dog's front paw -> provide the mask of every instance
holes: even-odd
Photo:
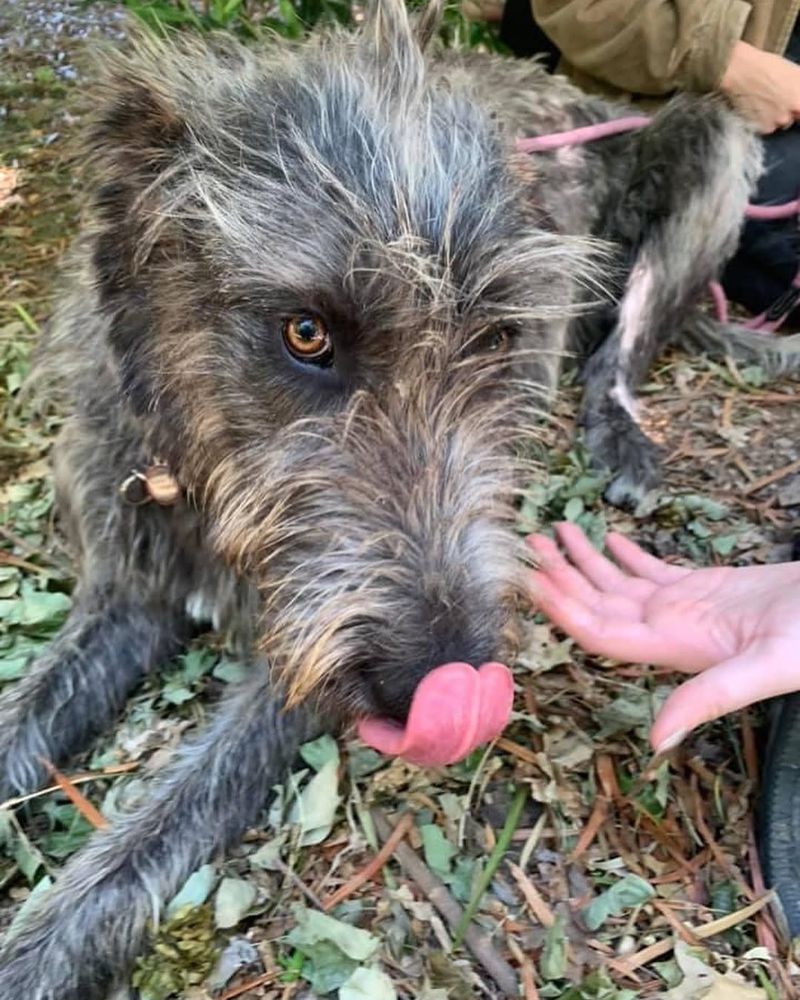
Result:
[[[628,472],[622,472],[613,478],[602,495],[605,501],[616,508],[630,512],[634,512],[652,488],[658,484],[658,476],[648,485],[640,479],[633,479]]]

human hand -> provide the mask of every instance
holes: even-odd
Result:
[[[730,62],[719,87],[743,115],[753,122],[762,134],[769,134],[780,128],[788,128],[800,115],[800,66],[778,55],[763,51],[745,42],[738,42],[734,47]]]
[[[575,524],[563,523],[555,528],[569,561],[552,539],[534,534],[528,540],[539,567],[531,575],[531,595],[537,607],[589,652],[627,662],[642,662],[697,674],[671,694],[656,718],[650,740],[657,751],[672,748],[694,727],[760,700],[800,689],[800,563],[790,563],[737,568],[688,569],[662,562],[619,534],[610,533],[605,541],[616,563],[599,553]]]

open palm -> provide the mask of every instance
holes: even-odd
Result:
[[[577,526],[566,522],[555,527],[564,553],[554,541],[540,534],[528,538],[538,567],[531,575],[531,594],[536,607],[590,652],[623,661],[667,666],[698,675],[679,687],[665,703],[653,727],[651,739],[657,750],[679,741],[694,726],[768,697],[800,689],[800,564],[793,563],[737,568],[689,569],[670,565],[652,556],[621,535],[610,533],[605,541],[615,563],[596,550]]]

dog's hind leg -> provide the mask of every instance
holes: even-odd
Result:
[[[596,460],[615,474],[605,497],[616,506],[634,507],[647,491],[657,484],[659,450],[638,426],[634,394],[659,352],[681,332],[687,314],[695,308],[736,247],[749,194],[761,169],[758,142],[745,125],[716,98],[676,98],[642,131],[633,138],[632,171],[610,194],[605,234],[619,244],[631,263],[613,331],[587,362],[582,416],[588,448]]]
[[[299,744],[311,735],[311,722],[303,710],[286,711],[269,682],[267,665],[253,664],[249,678],[227,698],[204,734],[178,751],[176,758],[145,803],[107,829],[98,832],[62,872],[54,889],[42,895],[17,932],[0,949],[0,1000],[104,1000],[113,988],[126,982],[133,962],[146,943],[149,923],[158,921],[163,906],[195,869],[241,837],[248,824],[256,819],[271,789],[294,759]]]

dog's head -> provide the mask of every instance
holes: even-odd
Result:
[[[219,551],[252,579],[263,594],[263,646],[295,702],[324,687],[345,711],[405,718],[414,689],[431,668],[454,659],[476,664],[506,655],[514,636],[515,610],[523,589],[521,546],[513,530],[515,493],[520,485],[520,443],[530,434],[557,371],[566,316],[573,303],[582,249],[539,226],[527,171],[516,161],[512,141],[480,94],[484,81],[453,59],[446,63],[423,50],[436,25],[433,11],[411,24],[401,0],[384,0],[357,33],[329,32],[298,45],[248,51],[223,43],[148,44],[115,68],[90,142],[102,183],[96,205],[95,265],[103,308],[113,316],[111,335],[130,403],[152,424],[154,441],[205,511]]]

